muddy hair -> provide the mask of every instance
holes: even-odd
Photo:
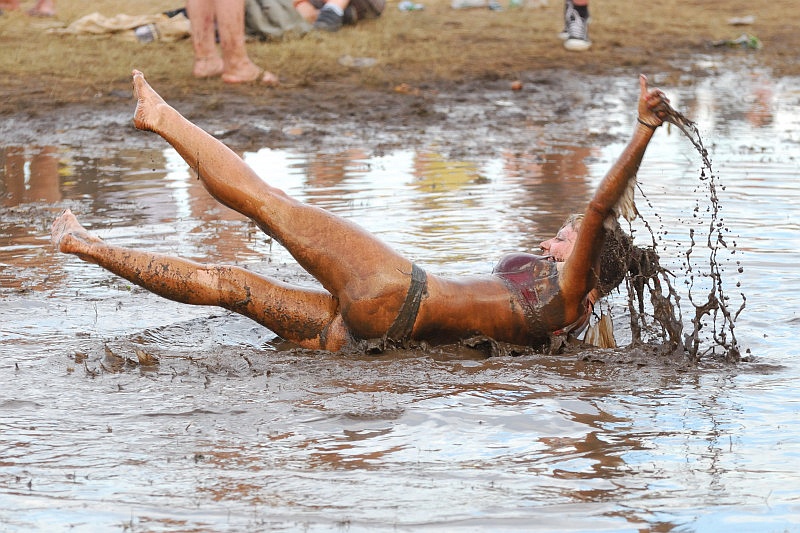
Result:
[[[645,251],[632,244],[633,240],[621,227],[615,218],[609,217],[604,225],[605,231],[604,242],[600,257],[600,266],[597,287],[600,293],[604,296],[609,294],[620,285],[625,278],[627,273],[633,270],[638,270],[637,265]],[[578,232],[583,220],[583,215],[578,214],[569,216],[563,225],[570,225]]]

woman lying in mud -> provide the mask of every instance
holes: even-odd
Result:
[[[134,117],[135,128],[155,132],[171,144],[197,174],[208,192],[220,202],[252,219],[265,233],[283,245],[306,271],[320,282],[322,289],[298,288],[235,266],[200,264],[189,260],[109,245],[83,228],[70,210],[63,213],[52,225],[52,240],[57,249],[96,264],[163,297],[187,304],[219,306],[249,317],[285,339],[305,348],[331,350],[357,350],[373,339],[385,346],[405,346],[410,342],[446,343],[478,335],[517,345],[540,346],[546,343],[551,334],[580,330],[587,323],[594,302],[622,282],[628,261],[603,261],[613,255],[608,249],[630,247],[630,239],[620,230],[613,210],[634,178],[653,133],[667,116],[668,101],[660,90],[648,88],[645,76],[641,76],[637,123],[631,140],[600,184],[582,216],[570,218],[555,237],[541,243],[545,256],[516,253],[502,259],[492,274],[451,279],[428,273],[357,225],[317,207],[305,205],[265,182],[231,149],[183,117],[151,88],[140,71],[133,71],[133,85],[138,101]]]

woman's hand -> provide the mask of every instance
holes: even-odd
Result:
[[[663,123],[665,119],[669,116],[669,100],[661,90],[656,88],[648,88],[647,79],[644,74],[640,74],[640,96],[638,106],[638,121],[642,124],[654,130]]]

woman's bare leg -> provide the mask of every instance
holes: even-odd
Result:
[[[351,222],[319,208],[301,203],[263,181],[241,158],[221,142],[187,120],[168,104],[149,86],[140,72],[134,70],[134,87],[138,102],[133,124],[139,129],[153,131],[169,142],[196,172],[206,188],[217,200],[250,218],[288,250],[304,269],[316,278],[340,303],[340,309],[351,330],[359,337],[378,337],[384,334],[395,318],[410,285],[411,263],[373,235]]]
[[[217,48],[214,23],[215,15],[215,6],[213,0],[187,0],[187,12],[191,21],[192,37],[192,43],[194,55],[193,76],[200,78],[206,78],[220,76],[224,71],[223,59]]]
[[[83,228],[72,213],[68,209],[52,225],[52,242],[59,251],[75,255],[86,261],[94,263],[160,296],[186,304],[219,306],[251,318],[282,337],[303,347],[318,349],[338,350],[348,341],[348,334],[337,311],[337,301],[327,292],[300,289],[264,277],[238,267],[204,265],[191,261],[164,255],[129,249],[109,245]]]
[[[269,71],[265,71],[254,63],[247,54],[245,42],[245,0],[214,0],[217,25],[225,68],[221,79],[228,83],[244,83],[258,80],[262,84],[269,86],[277,86],[279,82],[278,77]]]

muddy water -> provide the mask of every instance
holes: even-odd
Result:
[[[512,531],[800,531],[800,356],[795,341],[800,309],[796,266],[800,260],[798,161],[800,157],[800,97],[797,80],[776,80],[756,71],[716,76],[668,90],[674,106],[698,122],[721,180],[721,218],[736,249],[718,252],[728,296],[748,303],[736,323],[737,337],[752,360],[726,367],[709,354],[698,367],[621,351],[613,357],[539,356],[488,359],[464,353],[396,353],[375,358],[296,352],[259,326],[220,310],[183,306],[157,298],[93,266],[49,251],[47,229],[53,215],[70,206],[92,230],[113,243],[209,261],[237,263],[293,283],[312,284],[286,253],[245,220],[212,201],[177,156],[163,145],[147,150],[118,149],[99,156],[74,146],[3,146],[0,243],[0,531],[295,531]],[[266,178],[302,199],[359,221],[430,270],[454,275],[487,271],[504,252],[533,249],[555,231],[567,214],[580,209],[620,149],[632,125],[629,109],[635,96],[627,79],[611,82],[609,94],[577,111],[582,121],[527,106],[529,149],[507,150],[498,138],[494,155],[469,158],[461,132],[429,130],[413,149],[375,150],[367,138],[353,140],[355,148],[319,153],[266,148],[242,155]],[[681,275],[691,227],[706,234],[707,187],[699,180],[700,157],[679,133],[661,130],[651,145],[640,173],[639,207],[653,230],[663,261],[672,268],[686,304],[689,286]],[[610,299],[619,342],[629,339],[624,294]],[[523,112],[520,104],[501,94],[488,96],[485,114]],[[704,257],[696,247],[693,290],[703,286]],[[634,225],[637,240],[652,240],[645,226]],[[452,104],[441,104],[446,113],[475,112]],[[158,358],[158,365],[138,365],[138,356]]]

